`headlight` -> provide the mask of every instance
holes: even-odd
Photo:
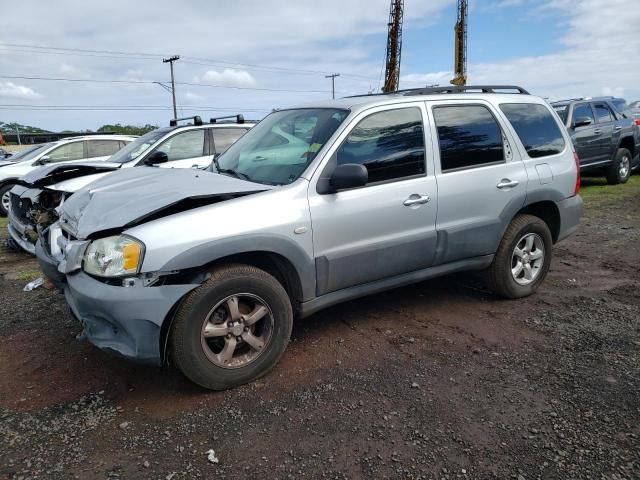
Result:
[[[140,242],[128,236],[114,236],[96,240],[90,243],[85,252],[83,266],[84,270],[89,274],[102,277],[115,277],[137,273],[141,265],[144,251],[144,245]]]

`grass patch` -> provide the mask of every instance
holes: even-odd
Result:
[[[25,271],[20,271],[16,273],[16,278],[21,281],[31,281],[36,279],[43,275],[42,274],[41,272],[37,270],[23,270]]]
[[[583,178],[580,194],[586,203],[591,204],[596,204],[600,205],[608,203],[617,203],[625,200],[636,201],[640,193],[640,175],[633,175],[626,184],[614,185],[608,185],[604,178],[591,177]]]
[[[0,217],[0,228],[4,229],[5,228],[7,227],[8,223],[8,218],[6,217]]]

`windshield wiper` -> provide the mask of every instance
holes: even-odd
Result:
[[[221,168],[216,164],[217,173],[228,175],[231,175],[237,178],[249,181],[252,181],[250,177],[247,175],[241,172],[231,169],[227,169]]]

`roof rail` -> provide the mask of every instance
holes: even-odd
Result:
[[[194,116],[192,117],[186,117],[171,119],[169,125],[173,127],[173,126],[177,126],[179,121],[183,121],[192,120],[194,125],[201,125],[203,124],[202,120],[200,116]]]
[[[406,95],[421,95],[438,94],[461,93],[511,93],[529,95],[528,91],[521,87],[513,85],[467,85],[463,86],[452,85],[450,86],[417,88],[413,89],[401,90],[395,93]]]
[[[241,124],[245,123],[244,115],[240,114],[236,114],[238,115],[230,115],[218,117],[215,117],[210,119],[210,123],[217,123],[218,120],[228,119],[232,118],[236,119],[236,123]]]

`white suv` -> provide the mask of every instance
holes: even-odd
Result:
[[[10,200],[9,192],[17,182],[20,177],[46,164],[76,162],[89,160],[94,161],[103,161],[134,140],[136,136],[112,135],[93,135],[87,136],[72,137],[47,144],[42,148],[34,150],[31,155],[26,156],[20,161],[0,168],[0,216],[7,216],[9,210]]]

